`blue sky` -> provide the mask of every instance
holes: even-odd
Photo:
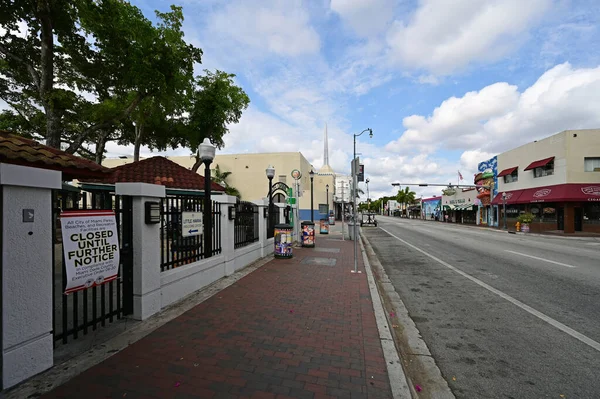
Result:
[[[477,163],[508,149],[568,129],[600,127],[600,3],[596,0],[188,0],[173,2],[184,7],[186,40],[204,49],[203,63],[197,69],[219,69],[234,73],[253,103],[225,140],[224,153],[291,151],[301,151],[317,169],[322,165],[323,131],[327,122],[329,134],[330,162],[335,171],[347,174],[352,153],[352,135],[370,126],[375,134],[371,140],[362,135],[356,147],[363,157],[372,197],[393,193],[390,182],[455,182],[458,169],[470,185]],[[153,9],[167,11],[170,1],[132,1],[153,19]],[[109,146],[112,155],[131,154],[132,148]],[[415,188],[418,194],[431,195],[440,190]],[[168,153],[187,156],[189,150],[183,149]]]

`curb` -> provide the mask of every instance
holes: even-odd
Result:
[[[362,239],[360,241],[361,249],[370,292],[381,344],[383,351],[390,384],[392,393],[394,399],[410,399],[413,397],[411,393],[405,372],[402,366],[391,330],[387,319],[385,310],[382,304],[381,299],[366,252]]]
[[[373,265],[377,271],[383,292],[378,294],[388,297],[395,311],[401,329],[400,334],[403,338],[405,346],[404,351],[396,350],[403,353],[405,368],[415,361],[418,369],[427,375],[423,380],[425,391],[419,394],[411,387],[412,397],[421,397],[441,399],[451,399],[455,398],[447,382],[443,377],[426,343],[422,338],[405,305],[393,286],[367,238],[362,235],[361,246],[363,250],[363,257],[367,259],[367,251],[372,258]],[[371,276],[369,282],[370,286],[373,276],[370,263],[366,260],[366,266],[367,274]],[[400,338],[395,329],[389,329],[386,324],[387,330],[396,338]],[[384,317],[388,323],[387,315],[384,310]],[[376,291],[380,288],[374,282]],[[378,296],[377,301],[382,306]]]
[[[582,240],[580,241],[596,240],[600,240],[600,237],[594,236],[570,236],[551,234],[527,233],[500,229],[492,227],[480,227],[476,225],[467,225],[460,223],[452,223],[438,222],[420,219],[408,219],[411,220],[416,220],[420,222],[428,224],[430,223],[441,224],[450,227],[460,228],[485,231],[496,233],[518,235],[536,237],[543,237],[553,239]],[[398,218],[389,216],[382,216],[394,220],[403,218]]]

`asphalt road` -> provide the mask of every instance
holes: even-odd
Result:
[[[579,240],[551,237],[516,235],[457,225],[417,220],[379,217],[379,228],[366,227],[362,230],[370,242],[396,290],[404,302],[456,398],[600,398],[600,240],[594,238]]]

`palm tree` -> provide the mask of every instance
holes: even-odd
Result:
[[[412,191],[411,191],[409,187],[405,187],[405,190],[399,189],[398,193],[396,197],[396,201],[397,201],[403,205],[402,208],[402,213],[404,213],[404,205],[414,203],[416,199],[416,193]]]
[[[233,172],[228,171],[222,172],[218,164],[217,164],[212,174],[212,179],[217,183],[225,187],[225,193],[229,195],[235,196],[239,198],[241,197],[239,190],[229,185],[226,180]]]

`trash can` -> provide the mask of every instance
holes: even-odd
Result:
[[[349,222],[348,225],[349,238],[350,240],[354,240],[355,234],[355,226],[354,222]],[[359,231],[359,226],[357,222],[356,225],[356,234],[357,236],[360,234]]]
[[[288,224],[279,224],[274,226],[274,258],[293,258],[292,239],[292,226]]]
[[[309,221],[304,221],[301,223],[302,237],[302,246],[305,247],[313,247],[315,246],[315,242],[314,223]]]
[[[330,215],[328,219],[329,219],[329,224],[330,226],[335,225],[335,217],[332,215]]]
[[[329,226],[328,219],[320,219],[320,234],[328,234],[329,232]]]

